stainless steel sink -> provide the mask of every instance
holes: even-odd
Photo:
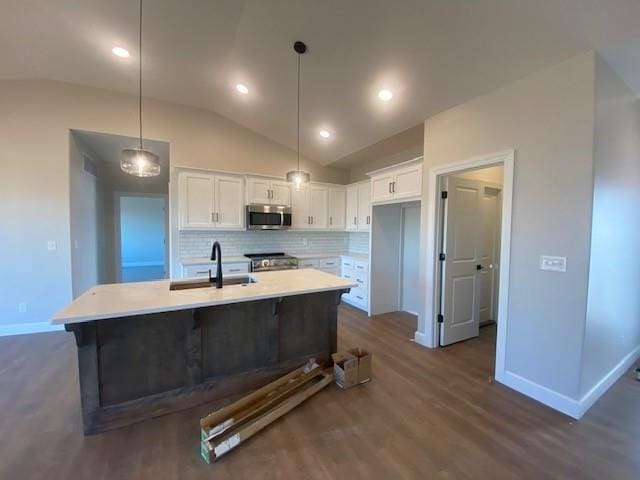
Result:
[[[170,290],[179,290],[215,287],[216,283],[215,277],[210,281],[206,279],[197,279],[174,281],[170,283]],[[256,283],[256,280],[250,276],[244,275],[245,276],[229,277],[223,277],[223,287],[238,285],[243,286],[247,285],[251,283]]]
[[[241,285],[245,284],[256,283],[255,279],[247,275],[243,276],[237,277],[223,277],[223,286],[234,285]],[[215,279],[214,277],[213,282],[215,286]]]

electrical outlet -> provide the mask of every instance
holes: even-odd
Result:
[[[24,302],[22,302],[18,304],[18,312],[21,313],[26,313],[27,309],[27,304]]]
[[[47,249],[51,251],[55,251],[57,249],[57,245],[55,240],[49,240],[47,243]]]
[[[567,258],[565,257],[545,255],[540,255],[540,269],[545,271],[566,272],[566,266]]]

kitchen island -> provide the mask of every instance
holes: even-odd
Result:
[[[77,347],[81,403],[85,435],[131,424],[135,422],[248,392],[299,366],[311,357],[328,365],[337,346],[337,306],[343,293],[356,286],[348,280],[312,269],[265,272],[250,274],[254,283],[183,290],[169,290],[169,280],[96,286],[84,293],[52,319],[53,324],[64,324],[66,330],[74,333]]]

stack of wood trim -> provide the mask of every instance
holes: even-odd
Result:
[[[311,360],[305,365],[227,406],[201,419],[201,455],[208,464],[215,461],[244,441],[248,439],[273,422],[321,390],[333,381],[333,375],[331,371],[324,371],[315,361]]]

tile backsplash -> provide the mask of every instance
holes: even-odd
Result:
[[[211,245],[214,240],[220,242],[223,256],[235,256],[247,253],[281,252],[292,253],[315,253],[319,252],[338,253],[349,251],[352,244],[359,249],[353,251],[366,253],[368,248],[368,234],[356,233],[366,236],[366,242],[359,238],[352,242],[351,237],[354,233],[340,232],[283,231],[181,231],[179,235],[180,258],[207,257],[211,254]],[[362,245],[367,245],[363,252]]]
[[[369,246],[369,232],[350,232],[348,235],[348,252],[368,254]]]

